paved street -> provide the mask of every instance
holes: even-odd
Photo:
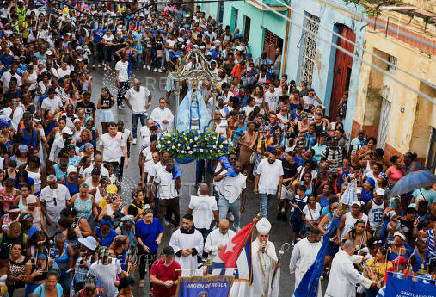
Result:
[[[147,86],[150,90],[152,94],[152,102],[150,111],[158,105],[158,99],[166,94],[164,88],[165,79],[163,74],[144,70],[137,72],[135,71],[133,75],[141,80],[142,85]],[[131,151],[131,158],[129,161],[129,168],[125,171],[122,186],[122,197],[124,202],[131,200],[131,189],[137,185],[139,180],[138,158],[139,150],[139,146],[132,146]],[[185,165],[181,165],[183,173],[182,178],[182,189],[180,198],[181,204],[181,214],[184,214],[188,206],[190,194],[194,191],[195,175],[195,163]],[[281,245],[286,242],[291,242],[291,232],[288,222],[276,221],[276,211],[271,213],[270,220],[272,224],[272,232],[270,240],[275,244],[277,253]],[[116,90],[114,86],[114,69],[104,72],[100,69],[93,72],[94,81],[93,86],[93,100],[96,104],[102,85],[107,87],[111,90],[112,95],[116,97]],[[288,250],[281,260],[282,266],[281,270],[280,289],[280,296],[290,296],[294,285],[294,277],[289,275],[289,263],[291,250]],[[258,201],[253,194],[253,184],[248,184],[248,194],[246,210],[241,219],[241,226],[248,224],[258,213],[259,205]],[[120,110],[114,106],[113,110],[116,121],[120,120],[124,121],[127,128],[131,130],[131,113],[128,108]],[[169,241],[170,233],[169,227],[165,227],[166,231],[164,234],[163,246]],[[175,115],[175,103],[173,99],[169,106]],[[144,296],[143,290],[138,290],[137,296]],[[100,124],[97,124],[97,128],[101,130]]]

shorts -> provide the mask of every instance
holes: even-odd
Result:
[[[301,217],[297,217],[293,215],[292,217],[291,215],[291,224],[292,230],[293,232],[297,232],[297,234],[304,235],[305,233],[305,223]]]

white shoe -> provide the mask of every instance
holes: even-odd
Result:
[[[124,106],[120,105],[118,107],[120,110],[124,108],[122,107]]]
[[[231,221],[235,221],[233,220],[235,219],[233,213],[230,212],[228,215],[228,219]]]
[[[143,65],[143,69],[146,69],[146,65]]]
[[[153,71],[156,72],[157,70],[157,68],[154,68]]]
[[[132,140],[132,144],[135,145],[137,144],[137,139],[133,138]]]
[[[148,71],[149,70],[151,69],[150,65],[146,65]]]
[[[164,71],[160,68],[159,67],[158,72],[162,73]]]

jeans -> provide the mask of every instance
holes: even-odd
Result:
[[[104,62],[106,63],[110,63],[112,59],[111,60],[112,54],[112,46],[103,46],[103,50]]]
[[[233,224],[235,229],[239,228],[240,220],[240,213],[241,199],[239,198],[232,203],[228,203],[230,202],[220,194],[219,193],[218,206],[219,216],[219,220],[225,219],[229,210],[234,216],[234,220]]]
[[[141,52],[137,54],[134,58],[134,65],[137,70],[141,68],[142,64],[142,61],[143,53]]]
[[[136,139],[137,137],[138,119],[140,120],[142,126],[144,127],[146,124],[146,116],[142,113],[138,114],[134,113],[132,115],[132,135],[133,139]]]
[[[268,209],[271,208],[272,203],[274,199],[275,197],[276,199],[276,195],[274,194],[259,193],[261,218],[262,217],[268,218],[267,217]]]
[[[102,47],[101,43],[93,43],[93,49],[92,60],[92,64],[95,65],[101,61],[102,55]]]

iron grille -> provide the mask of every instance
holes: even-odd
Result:
[[[300,83],[304,81],[310,86],[311,85],[314,67],[314,61],[316,53],[316,38],[318,31],[320,20],[318,16],[308,14],[309,18],[305,18],[304,27],[309,31],[304,30],[303,33],[302,60],[301,61],[299,79]],[[308,33],[312,32],[313,34]]]

